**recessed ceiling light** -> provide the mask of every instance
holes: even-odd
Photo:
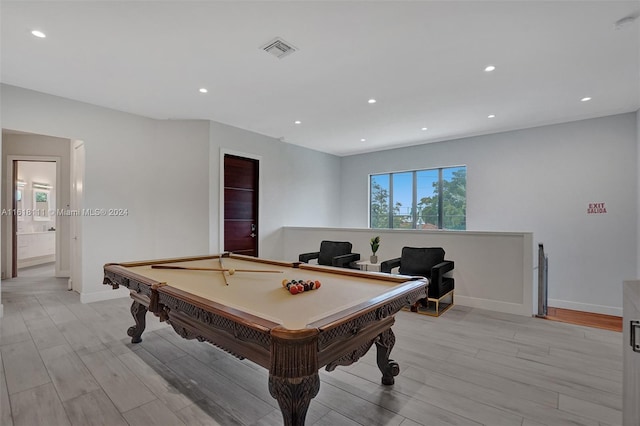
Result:
[[[428,130],[428,128],[426,127],[422,127],[421,130],[424,131]]]
[[[46,38],[46,35],[42,32],[38,30],[35,30],[31,31],[31,34],[39,38]]]
[[[201,93],[208,93],[208,90],[205,88],[200,88],[199,91]]]
[[[361,138],[360,140],[361,142],[365,142],[367,140],[365,138]]]
[[[491,119],[496,117],[496,116],[495,114],[491,114],[487,116],[489,117],[487,118]]]
[[[373,104],[377,102],[376,99],[371,98],[371,99],[368,100],[368,102],[369,104]]]
[[[296,120],[295,122],[294,120],[294,124],[301,124],[301,121],[300,120]]]
[[[581,102],[586,102],[591,100],[593,98],[589,97],[583,97],[581,100]]]
[[[495,70],[496,68],[496,67],[492,65],[488,65],[484,70],[486,72],[490,72]]]

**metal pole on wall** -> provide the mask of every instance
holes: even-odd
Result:
[[[543,244],[539,244],[538,255],[538,312],[536,316],[543,318],[547,316],[547,298],[548,276],[548,259],[544,252]]]

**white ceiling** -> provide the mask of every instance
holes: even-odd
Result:
[[[619,19],[640,14],[640,1],[284,1],[42,1],[1,1],[1,82],[158,119],[201,119],[212,120],[278,138],[290,143],[341,156],[396,147],[634,111],[640,109],[640,37],[638,20],[617,31],[613,25]],[[280,60],[259,48],[278,35],[300,50]],[[29,34],[35,28],[47,33],[43,40]],[[490,74],[483,69],[491,63],[498,68]],[[594,98],[588,102],[579,102],[585,95]],[[198,93],[199,87],[207,87],[207,94]],[[368,105],[369,97],[379,101]]]

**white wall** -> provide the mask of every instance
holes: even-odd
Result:
[[[59,157],[60,182],[56,182],[54,190],[56,195],[57,207],[69,205],[70,195],[70,143],[69,139],[30,134],[3,134],[2,143],[2,164],[7,167],[7,155],[22,156],[34,156]],[[57,237],[60,242],[59,248],[60,264],[60,276],[68,276],[70,268],[70,250],[69,246],[70,236],[70,223],[68,217],[58,217],[56,223],[58,233]],[[7,246],[6,242],[10,237],[7,233],[7,225],[11,218],[5,216],[2,221],[2,273],[6,277],[7,265],[10,260],[10,254],[5,250]],[[2,194],[4,195],[7,188],[7,175],[6,170],[2,175]],[[7,196],[2,196],[2,207],[7,208]],[[35,222],[39,224],[51,225],[51,222]],[[30,196],[32,191],[24,191],[24,195]]]
[[[214,253],[220,250],[219,237],[220,149],[231,150],[243,154],[260,157],[260,176],[261,180],[259,221],[259,256],[269,258],[283,258],[283,245],[281,227],[285,224],[295,226],[339,226],[339,206],[341,186],[340,169],[340,158],[335,156],[284,143],[276,139],[211,121],[210,146],[210,246]]]
[[[534,232],[533,243],[544,242],[550,257],[550,297],[555,305],[605,313],[621,314],[621,281],[637,274],[639,233],[638,217],[638,114],[628,114],[340,158],[286,144],[275,139],[214,122],[196,121],[158,121],[2,84],[2,128],[85,141],[86,154],[85,208],[128,208],[128,217],[83,217],[83,301],[107,297],[111,291],[102,287],[102,265],[106,262],[219,251],[219,152],[223,148],[262,157],[260,256],[282,258],[284,250],[281,225],[366,228],[368,212],[367,187],[369,173],[465,164],[468,168],[468,226],[469,230]],[[586,215],[588,202],[606,202],[607,215]]]
[[[607,117],[404,148],[342,158],[342,177],[345,184],[341,200],[341,227],[367,227],[368,174],[375,173],[455,165],[467,165],[467,226],[468,230],[533,232],[534,243],[543,242],[549,255],[549,305],[616,315],[621,315],[622,301],[621,282],[636,273],[638,236],[638,163],[637,114],[632,113]],[[607,214],[587,215],[587,205],[593,202],[606,202]]]
[[[158,121],[70,100],[10,86],[2,85],[2,128],[85,141],[86,165],[84,188],[84,208],[128,208],[128,217],[83,217],[83,289],[80,299],[85,302],[119,295],[102,284],[102,266],[107,262],[174,256],[208,252],[209,216],[208,176],[209,124],[203,121]]]
[[[84,141],[86,150],[86,167],[84,189],[84,208],[121,208],[130,211],[126,217],[83,217],[83,301],[94,301],[119,294],[102,285],[102,265],[107,262],[189,255],[219,251],[219,157],[221,148],[261,157],[260,256],[282,258],[282,224],[335,226],[339,223],[340,158],[288,144],[273,138],[214,122],[177,120],[159,121],[2,84],[2,128]]]

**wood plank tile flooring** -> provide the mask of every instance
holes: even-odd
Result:
[[[613,331],[622,332],[622,317],[586,312],[572,310],[552,307],[548,307],[546,319],[556,321],[604,329]]]
[[[0,321],[0,424],[9,426],[106,425],[245,425],[266,426],[283,424],[276,401],[268,394],[266,370],[246,360],[239,360],[209,344],[181,339],[171,328],[149,315],[142,344],[131,345],[125,331],[134,323],[129,313],[130,300],[125,298],[82,305],[77,294],[66,290],[66,280],[34,276],[2,281],[2,299],[5,315]],[[357,363],[330,373],[322,371],[320,392],[311,404],[306,425],[322,426],[423,425],[551,426],[564,425],[612,426],[622,424],[622,336],[620,332],[456,306],[438,318],[400,311],[394,329],[397,339],[391,357],[400,363],[401,373],[393,387],[381,386],[374,350]]]

